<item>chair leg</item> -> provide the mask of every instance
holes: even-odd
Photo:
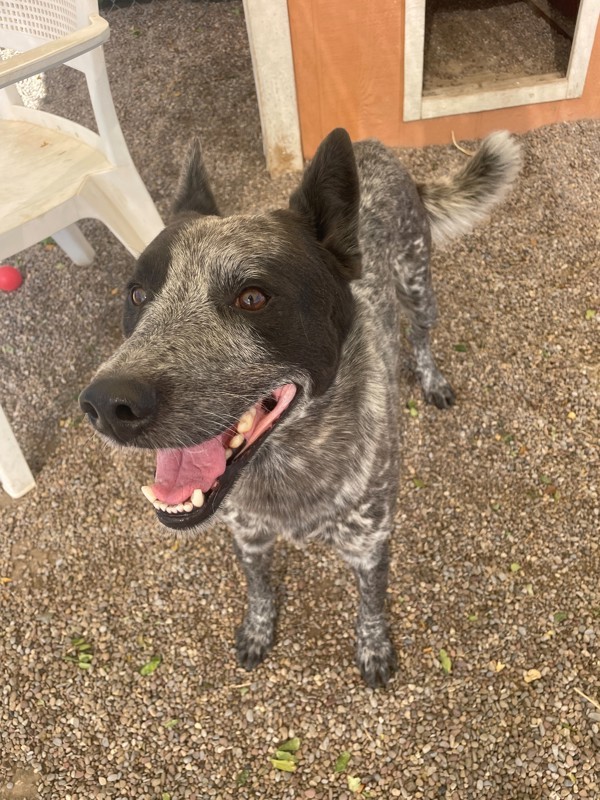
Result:
[[[77,224],[73,224],[56,233],[54,233],[52,237],[60,247],[77,266],[88,266],[92,264],[96,253],[82,233]]]
[[[35,481],[1,406],[0,407],[0,482],[10,497],[16,499],[24,495],[35,486]]]
[[[134,166],[97,175],[86,182],[82,195],[88,206],[90,214],[104,223],[136,259],[147,246],[165,227],[152,199]]]

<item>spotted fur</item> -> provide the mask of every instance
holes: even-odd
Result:
[[[316,539],[330,544],[354,570],[360,598],[357,625],[357,664],[369,685],[386,685],[397,663],[388,633],[385,606],[389,554],[388,541],[393,525],[399,471],[398,410],[400,318],[408,318],[418,371],[426,400],[444,409],[454,402],[453,390],[436,366],[429,344],[429,331],[437,319],[429,263],[432,230],[441,223],[462,229],[476,220],[509,185],[517,169],[518,149],[507,137],[487,139],[478,155],[446,189],[417,187],[394,153],[375,140],[353,144],[340,128],[325,138],[286,209],[258,216],[220,218],[196,142],[178,188],[175,219],[140,256],[130,285],[143,287],[148,300],[138,309],[128,299],[123,319],[127,340],[100,369],[91,387],[101,382],[125,405],[134,385],[144,387],[154,412],[142,421],[130,419],[125,445],[149,448],[171,448],[196,444],[228,428],[256,400],[284,383],[294,382],[300,389],[299,400],[245,467],[217,513],[230,528],[248,587],[248,609],[235,638],[239,662],[250,670],[266,656],[275,638],[276,607],[269,572],[276,535],[300,544]],[[233,299],[245,286],[266,286],[272,299],[263,314],[242,314]],[[109,440],[120,439],[99,417],[94,424]]]

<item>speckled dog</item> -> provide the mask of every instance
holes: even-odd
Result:
[[[352,145],[346,131],[337,128],[322,142],[286,209],[256,216],[220,217],[205,171],[198,142],[194,143],[180,182],[173,221],[149,246],[138,260],[127,294],[124,315],[125,341],[82,394],[79,402],[97,431],[114,444],[157,450],[155,483],[142,488],[162,524],[176,530],[202,531],[218,517],[229,525],[248,584],[248,609],[236,637],[238,660],[249,670],[263,660],[274,642],[276,611],[269,575],[276,534],[301,544],[313,539],[329,542],[352,567],[358,582],[357,663],[369,685],[385,685],[397,664],[384,613],[388,566],[388,540],[392,530],[398,481],[398,402],[400,317],[406,315],[425,399],[443,409],[454,403],[454,391],[436,366],[429,344],[429,331],[437,318],[429,268],[430,244],[466,231],[489,211],[508,189],[519,169],[519,148],[505,132],[491,135],[459,174],[448,180],[416,186],[393,152],[375,140]]]

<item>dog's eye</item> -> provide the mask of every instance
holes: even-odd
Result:
[[[145,302],[147,298],[147,294],[143,288],[139,286],[136,286],[131,289],[130,294],[131,300],[133,304],[137,306],[141,306]]]
[[[236,308],[237,307],[244,310],[255,311],[262,309],[267,303],[269,298],[260,288],[254,287],[247,288],[238,295],[235,301]]]

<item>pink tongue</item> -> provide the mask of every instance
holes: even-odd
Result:
[[[194,489],[199,488],[204,492],[211,488],[217,478],[224,473],[226,465],[225,451],[223,440],[225,433],[198,445],[184,449],[158,450],[155,483],[151,488],[158,500],[171,505],[180,504],[189,499]]]

